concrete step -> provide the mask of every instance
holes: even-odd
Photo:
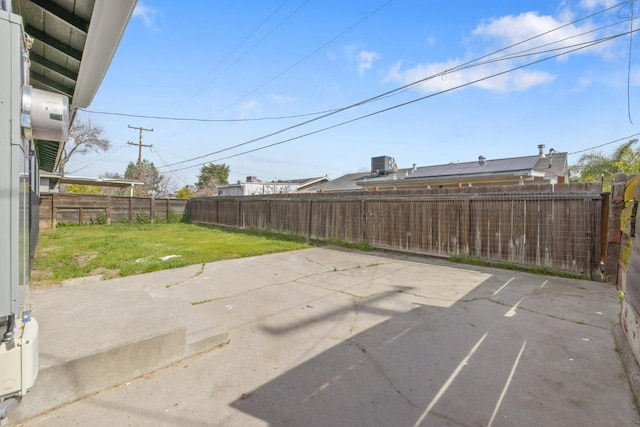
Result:
[[[95,278],[87,283],[76,283],[50,289],[30,291],[27,301],[40,325],[39,372],[35,384],[19,405],[9,415],[9,423],[19,422],[94,393],[117,385],[176,362],[189,356],[221,346],[229,341],[228,333],[190,303],[181,299],[179,294],[160,290],[169,290],[171,284],[191,278],[197,267],[192,267],[104,281]]]

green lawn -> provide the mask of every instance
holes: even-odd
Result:
[[[283,236],[260,235],[234,232],[182,223],[170,224],[127,225],[122,224],[63,227],[50,231],[44,231],[40,235],[32,273],[31,287],[44,287],[56,284],[68,279],[100,274],[105,278],[111,278],[236,258],[280,252],[311,247],[298,238],[287,239]]]

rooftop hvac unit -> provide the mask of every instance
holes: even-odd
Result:
[[[386,174],[391,173],[395,171],[395,162],[394,158],[387,156],[380,156],[376,157],[371,157],[371,172],[376,173],[382,174]]]

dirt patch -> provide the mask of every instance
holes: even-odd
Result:
[[[51,270],[42,271],[32,270],[30,278],[30,289],[44,289],[58,286],[61,284],[53,280],[53,274]]]
[[[118,269],[110,269],[103,267],[99,267],[95,269],[94,269],[89,273],[91,276],[100,275],[102,278],[102,280],[106,280],[121,277],[120,272]]]
[[[79,267],[83,267],[90,263],[92,261],[98,256],[98,252],[91,252],[89,253],[84,254],[77,256],[74,260],[74,261]]]

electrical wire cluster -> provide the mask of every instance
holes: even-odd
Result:
[[[244,155],[290,142],[432,98],[436,96],[508,74],[556,58],[618,39],[627,36],[631,38],[639,29],[634,29],[633,22],[637,17],[633,12],[634,0],[625,1],[510,45],[468,61],[451,68],[443,70],[394,89],[348,105],[328,110],[294,115],[245,119],[220,120],[211,118],[262,88],[329,44],[389,4],[393,0],[389,0],[366,16],[268,81],[260,85],[228,106],[207,118],[195,118],[141,115],[83,110],[89,113],[164,120],[202,122],[238,122],[276,120],[313,117],[270,133],[200,155],[172,163],[168,163],[162,160],[164,173],[174,173],[209,163],[213,163]],[[497,63],[512,62],[516,60],[527,61],[486,75],[445,89],[439,90],[365,114],[254,148],[215,158],[213,156],[253,144],[311,124],[352,109],[381,101],[422,86],[436,78],[443,78],[475,68]],[[618,8],[618,20],[614,23],[551,41],[542,42],[542,38]],[[630,28],[597,38],[583,39],[588,36],[598,33],[627,22]],[[568,154],[577,154],[617,142],[638,135],[633,135]],[[291,17],[305,2],[285,19]],[[623,13],[628,7],[631,12],[627,14]],[[629,100],[629,119],[631,122],[630,104]],[[523,48],[517,52],[513,50],[519,47]],[[530,46],[537,41],[541,43]],[[248,36],[238,46],[247,40]],[[249,52],[250,48],[243,55]]]

